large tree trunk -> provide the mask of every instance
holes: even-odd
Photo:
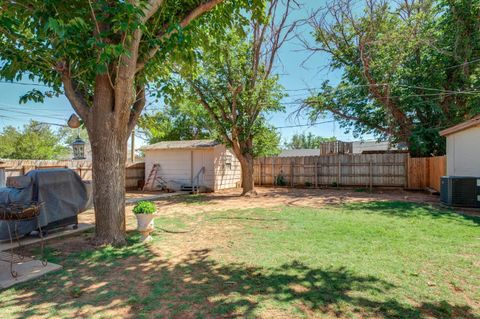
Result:
[[[92,143],[93,175],[94,202],[95,212],[96,238],[97,244],[108,244],[121,245],[125,243],[125,169],[127,141],[116,135],[114,131],[104,130],[99,130],[94,132],[89,140],[96,141]]]
[[[254,196],[257,194],[254,188],[253,167],[253,156],[250,154],[241,154],[236,154],[236,155],[240,163],[242,171],[242,196]]]
[[[125,166],[127,154],[128,128],[115,111],[114,92],[107,79],[97,79],[97,83],[92,112],[91,116],[86,123],[92,148],[93,182],[96,234],[96,244],[106,244],[121,245],[125,244]]]

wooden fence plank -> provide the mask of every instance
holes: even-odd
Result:
[[[91,161],[85,160],[40,160],[2,160],[2,167],[4,167],[6,177],[24,175],[33,169],[64,168],[69,168],[76,171],[83,180],[92,180],[92,165]],[[137,189],[139,181],[144,180],[145,176],[145,163],[141,162],[137,163],[126,163],[125,181],[126,189]]]
[[[255,183],[265,185],[274,185],[277,177],[282,175],[290,187],[299,186],[309,186],[316,187],[336,185],[371,187],[387,187],[391,186],[398,187],[405,187],[407,184],[407,164],[408,154],[404,153],[398,154],[390,154],[334,154],[304,157],[274,157],[258,159],[254,160]]]
[[[446,174],[446,156],[439,156],[437,157],[412,158],[408,158],[407,165],[407,188],[412,189],[421,189],[430,188],[440,192],[440,178]]]

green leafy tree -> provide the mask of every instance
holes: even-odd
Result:
[[[210,139],[215,137],[210,130],[211,121],[208,114],[200,104],[185,99],[179,106],[173,107],[166,107],[162,110],[156,112],[144,114],[139,120],[138,125],[146,136],[150,144],[156,143],[160,141],[185,140],[202,139]]]
[[[315,47],[305,41],[308,48],[317,52],[327,53],[330,57],[330,67],[342,71],[342,79],[336,87],[325,82],[317,95],[306,100],[306,108],[312,120],[331,112],[342,126],[357,136],[371,132],[379,138],[406,143],[414,156],[440,155],[445,153],[445,141],[439,134],[439,130],[458,123],[480,112],[478,91],[480,70],[480,7],[476,1],[429,1],[413,0],[398,2],[390,2],[377,0],[354,3],[350,0],[334,0],[310,19],[316,41]]]
[[[173,96],[187,96],[192,100],[200,102],[211,117],[214,129],[218,137],[231,148],[241,164],[243,195],[254,195],[253,162],[255,155],[254,137],[265,133],[265,116],[268,112],[284,110],[280,100],[284,95],[278,81],[278,76],[273,73],[279,49],[289,38],[297,22],[290,22],[290,14],[295,6],[294,1],[287,0],[282,3],[278,0],[270,0],[265,11],[266,16],[249,16],[244,19],[250,19],[250,26],[245,28],[235,25],[230,28],[230,32],[223,37],[210,38],[201,45],[195,53],[196,58],[193,64],[181,65],[176,69],[181,78],[178,87],[187,89],[179,94],[175,89]]]
[[[69,153],[69,148],[63,145],[62,140],[62,136],[51,129],[49,125],[40,123],[35,121],[31,121],[20,130],[10,126],[5,127],[0,134],[0,158],[17,159],[38,159],[43,160],[64,159]]]
[[[146,136],[150,144],[162,141],[181,140],[204,139],[214,139],[223,140],[218,135],[213,123],[208,113],[202,105],[196,102],[187,99],[177,107],[166,107],[164,110],[142,115],[139,121],[138,125]],[[277,131],[266,123],[263,123],[263,125],[257,134],[253,137],[253,152],[255,157],[266,156],[273,156],[279,153],[280,136]]]
[[[253,138],[253,154],[254,158],[263,157],[276,156],[281,152],[280,145],[281,136],[277,130],[272,126],[266,123],[262,123],[262,126],[258,130]]]
[[[127,140],[145,105],[147,84],[155,81],[159,83],[168,71],[164,65],[177,60],[193,59],[188,48],[204,36],[214,37],[234,22],[239,14],[255,8],[263,8],[263,0],[140,0],[122,1],[100,0],[78,1],[51,0],[47,1],[27,0],[0,0],[0,78],[19,81],[24,75],[47,85],[52,89],[46,92],[34,90],[22,97],[22,101],[30,100],[43,101],[45,97],[64,93],[87,129],[92,148],[93,168],[96,242],[100,244],[125,244],[125,165],[127,153]]]
[[[326,142],[336,141],[335,137],[324,138],[326,137],[316,136],[310,132],[307,134],[304,133],[300,134],[294,134],[289,141],[284,144],[287,149],[319,149],[321,143]]]

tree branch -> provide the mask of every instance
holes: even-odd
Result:
[[[187,26],[195,19],[207,12],[211,10],[218,4],[225,0],[210,0],[201,4],[191,11],[183,18],[179,24],[180,28],[184,28]],[[145,59],[137,63],[136,72],[141,71],[149,60],[153,58],[160,48],[161,47],[157,45],[148,52]],[[167,39],[177,32],[176,29],[168,33],[165,31],[168,30],[168,25],[162,29],[157,36],[157,39],[162,40]]]
[[[366,53],[366,46],[364,41],[361,37],[359,44],[360,59],[363,67],[362,71],[366,80],[369,85],[368,87],[370,92],[377,101],[382,104],[388,109],[395,120],[396,123],[401,125],[402,136],[406,139],[411,135],[411,123],[405,114],[396,104],[391,98],[390,93],[389,85],[379,85],[373,78],[370,73],[370,62],[369,58]],[[383,89],[379,89],[379,87],[383,87]]]
[[[88,120],[88,116],[90,112],[90,107],[89,107],[85,98],[79,90],[75,80],[73,80],[70,74],[69,69],[66,62],[61,62],[56,64],[56,69],[60,76],[64,87],[65,94],[67,98],[70,102],[75,111],[85,122]]]
[[[218,127],[221,132],[224,139],[231,144],[233,144],[233,143],[232,139],[228,136],[227,131],[219,118],[212,108],[206,100],[206,98],[203,93],[194,83],[189,81],[190,84],[196,93],[199,97],[199,101],[204,107],[207,111],[212,119]]]
[[[145,92],[145,88],[140,86],[137,86],[137,91],[136,100],[133,105],[130,111],[130,115],[129,120],[127,126],[128,132],[126,133],[130,134],[135,126],[139,117],[143,110],[145,106],[146,102]]]
[[[142,23],[146,23],[158,10],[160,8],[164,1],[162,0],[149,0],[147,5],[143,11],[144,12],[144,16],[141,20]]]

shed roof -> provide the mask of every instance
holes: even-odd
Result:
[[[220,144],[220,143],[214,140],[184,140],[182,141],[164,141],[160,142],[150,145],[142,147],[141,150],[146,151],[150,150],[173,149],[189,149],[208,148],[212,148]]]
[[[440,135],[443,136],[447,136],[467,129],[472,127],[479,126],[480,126],[480,114],[471,119],[459,124],[449,128],[440,131]]]

